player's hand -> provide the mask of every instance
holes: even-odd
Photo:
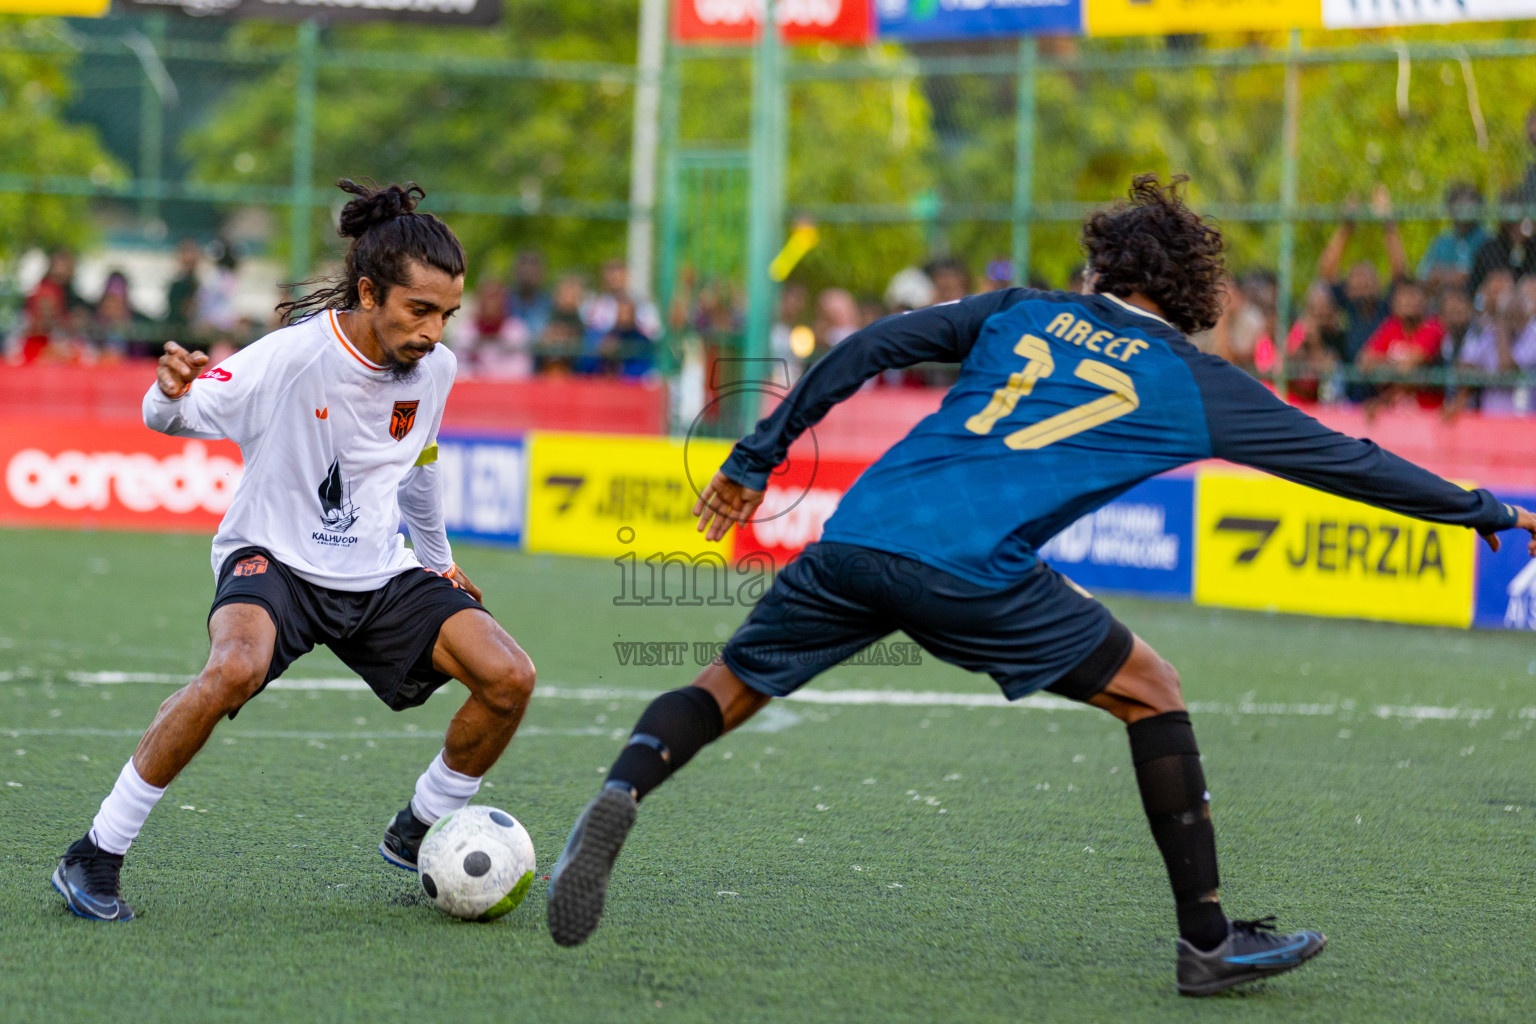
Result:
[[[462,569],[455,564],[445,576],[464,590],[478,603],[483,604],[483,593],[467,576]]]
[[[1536,558],[1536,515],[1522,507],[1515,506],[1517,521],[1513,529],[1522,529],[1528,532],[1532,538],[1528,544],[1528,552],[1532,558]],[[1501,544],[1497,533],[1487,533],[1482,535],[1492,551],[1496,552],[1500,550]]]
[[[170,398],[180,397],[206,366],[209,360],[205,353],[188,351],[174,341],[168,341],[164,347],[164,353],[159,359],[157,369],[157,383],[164,394]]]
[[[723,538],[733,523],[747,522],[763,500],[765,492],[748,488],[732,480],[722,472],[718,472],[697,499],[692,514],[699,516],[698,531],[706,533],[706,540],[717,541]]]

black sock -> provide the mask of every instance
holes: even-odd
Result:
[[[720,737],[724,729],[723,717],[718,703],[710,693],[697,687],[691,686],[662,694],[650,704],[639,719],[628,742],[611,768],[606,784],[627,786],[639,801],[689,761],[700,748]]]
[[[1217,860],[1208,794],[1188,712],[1176,711],[1154,716],[1129,725],[1128,735],[1142,801],[1156,842],[1164,859],[1176,901],[1178,923],[1181,936],[1199,949],[1208,951],[1221,943],[1228,934],[1227,920],[1219,905]]]

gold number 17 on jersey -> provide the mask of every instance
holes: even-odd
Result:
[[[1128,414],[1140,406],[1133,380],[1123,372],[1093,359],[1084,359],[1075,367],[1074,376],[1104,389],[1111,393],[1006,435],[1005,444],[1016,450],[1038,449]],[[1011,375],[1006,385],[996,390],[986,408],[966,421],[966,429],[981,436],[990,433],[998,421],[1013,412],[1021,398],[1031,394],[1037,382],[1052,375],[1055,365],[1048,342],[1034,335],[1025,333],[1013,350],[1027,360],[1023,369]]]

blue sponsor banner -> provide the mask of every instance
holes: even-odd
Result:
[[[1032,34],[1076,34],[1082,31],[1082,0],[876,0],[880,37],[916,41]]]
[[[1194,518],[1194,479],[1173,477],[1149,479],[1062,531],[1040,549],[1040,555],[1054,568],[1087,589],[1189,599],[1192,594]]]
[[[527,461],[527,448],[521,436],[497,436],[445,433],[440,436],[438,463],[441,475],[446,528],[451,537],[520,547],[525,533]]]
[[[1536,564],[1527,551],[1528,536],[1523,533],[1505,532],[1501,537],[1501,550],[1495,554],[1479,541],[1473,627],[1536,630]],[[1536,507],[1536,494],[1496,492],[1501,500],[1528,508]]]

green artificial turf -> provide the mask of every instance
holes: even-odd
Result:
[[[755,725],[712,746],[647,802],[617,868],[603,925],[583,948],[557,949],[544,932],[544,874],[648,695],[691,681],[695,666],[620,666],[615,642],[718,642],[741,619],[741,607],[615,607],[619,571],[611,563],[459,547],[456,553],[500,619],[534,656],[545,689],[478,799],[507,809],[527,825],[542,861],[526,903],[494,924],[444,918],[375,850],[382,828],[435,752],[457,693],[397,716],[364,691],[272,689],[222,727],[152,815],[124,870],[125,893],[141,916],[127,925],[73,919],[47,882],[56,856],[82,832],[171,683],[88,683],[103,671],[190,677],[202,664],[211,581],[206,538],[4,531],[0,544],[0,1021],[1072,1021],[1506,1021],[1533,1017],[1532,907],[1536,905],[1536,647],[1529,636],[1268,616],[1112,598],[1113,610],[1181,669],[1206,761],[1229,912],[1327,932],[1329,950],[1301,970],[1226,998],[1184,1001],[1173,992],[1171,898],[1135,789],[1122,727],[1092,709],[777,702]],[[992,682],[925,659],[923,665],[841,667],[811,688],[995,694]],[[288,679],[339,678],[349,673],[323,649],[296,664]],[[577,686],[615,690],[581,698]]]

